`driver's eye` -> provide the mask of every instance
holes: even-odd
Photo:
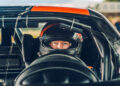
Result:
[[[58,42],[53,42],[53,44],[58,45]]]
[[[68,42],[64,42],[63,45],[69,45],[69,43]]]

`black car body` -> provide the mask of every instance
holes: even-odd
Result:
[[[0,19],[1,35],[2,41],[1,39],[0,53],[1,57],[0,58],[1,64],[0,68],[1,80],[1,84],[6,84],[9,86],[43,86],[41,85],[50,86],[70,86],[68,85],[75,86],[119,86],[120,82],[119,76],[120,70],[120,35],[116,28],[101,14],[91,9],[83,9],[73,8],[61,7],[39,6],[18,6],[20,7],[15,6],[11,7],[0,7]],[[76,64],[76,60],[75,62],[70,59],[64,61],[65,60],[60,60],[60,63],[59,60],[55,57],[62,58],[66,57],[68,56],[60,55],[55,55],[51,56],[48,55],[45,60],[38,58],[33,54],[31,53],[36,52],[37,47],[38,48],[39,48],[37,44],[33,44],[35,48],[32,48],[33,43],[32,40],[37,40],[38,38],[34,38],[25,33],[27,29],[28,30],[32,30],[34,34],[36,30],[40,32],[42,28],[46,22],[60,22],[61,26],[65,27],[69,30],[70,29],[75,32],[80,33],[81,33],[83,37],[83,41],[80,58],[81,59],[81,63],[80,64]],[[49,70],[56,71],[51,73],[54,77],[53,82],[45,82],[44,79],[40,82],[38,76],[43,73],[50,72]],[[62,76],[66,76],[64,75],[67,74],[59,71],[65,71],[69,72],[71,76],[74,75],[72,80],[67,83],[56,82],[56,79],[58,79]],[[31,65],[26,68],[25,67],[25,63],[30,61],[29,60],[34,62]],[[48,65],[46,66],[39,66],[44,64],[44,60]],[[82,80],[83,79],[88,80],[88,82],[83,82],[78,80]],[[14,44],[11,38],[12,36],[15,42]],[[90,69],[86,66],[90,66],[94,69]],[[77,80],[75,81],[74,82],[74,78],[77,77]],[[55,63],[51,65],[53,66],[48,66],[52,63]],[[67,66],[67,63],[72,65]],[[23,50],[25,46],[25,50],[23,52]],[[57,63],[57,61],[59,63],[59,67]],[[51,61],[55,59],[57,60],[53,61]],[[77,69],[78,73],[75,71]],[[35,28],[39,28],[40,29],[35,29]],[[61,64],[65,64],[66,65],[61,65]],[[44,69],[45,70],[40,70],[40,69]],[[80,77],[84,77],[85,78],[80,78]],[[48,60],[46,59],[49,58]]]

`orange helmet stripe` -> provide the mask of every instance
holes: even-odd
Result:
[[[58,25],[56,24],[51,24],[49,25],[42,30],[40,34],[40,37],[42,37],[45,31],[51,27],[55,25]]]
[[[34,6],[31,10],[31,12],[55,12],[68,13],[81,14],[86,15],[90,15],[89,11],[86,9],[70,8],[66,7],[60,7],[46,6]]]

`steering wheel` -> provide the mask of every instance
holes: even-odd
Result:
[[[15,86],[33,84],[39,83],[40,84],[58,83],[64,83],[62,84],[70,83],[74,83],[78,82],[81,83],[85,83],[98,82],[99,80],[99,78],[94,74],[95,73],[91,71],[84,62],[80,59],[79,60],[72,56],[61,54],[50,54],[52,55],[47,55],[39,58],[34,61],[31,65],[23,70],[17,77],[15,81]]]

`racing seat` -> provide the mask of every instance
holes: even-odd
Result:
[[[93,41],[92,37],[89,37],[89,38],[83,41],[81,55],[80,56],[82,57],[80,57],[88,66],[92,67],[93,71],[97,73],[98,76],[100,76],[99,72],[100,74],[100,56],[98,55],[98,51],[94,42]]]
[[[22,51],[23,59],[26,65],[28,65],[38,57],[37,53],[39,50],[39,39],[38,38],[34,39],[31,35],[27,34],[25,34],[23,35],[22,46]]]
[[[94,66],[97,64],[100,59],[98,56],[98,51],[93,41],[92,42],[92,38],[89,38],[85,40],[84,41],[82,45],[82,49],[81,54],[82,61],[83,59],[84,61],[87,65]]]

